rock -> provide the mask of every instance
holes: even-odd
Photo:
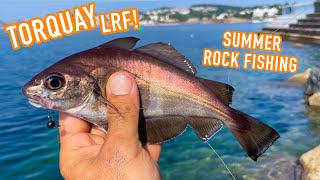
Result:
[[[320,178],[320,145],[317,146],[317,147],[311,150],[304,154],[300,157],[300,162],[302,166],[303,170],[302,180],[319,180]]]
[[[310,96],[320,91],[320,73],[319,69],[315,68],[312,68],[310,74],[310,76],[307,81],[305,90],[305,94],[309,96]]]
[[[299,180],[301,176],[301,167],[298,163],[298,159],[295,157],[290,157],[286,159],[284,158],[277,160],[275,160],[275,162],[272,167],[271,166],[269,170],[267,173],[267,175],[268,179],[275,180]]]
[[[291,82],[296,83],[302,86],[304,86],[307,82],[307,81],[310,76],[311,68],[308,68],[304,73],[300,73],[295,75],[288,79],[288,82]]]
[[[320,92],[318,92],[314,94],[310,97],[309,96],[308,102],[310,106],[315,106],[320,107]]]
[[[297,158],[297,157],[290,155],[286,153],[273,153],[263,159],[260,159],[261,161],[257,163],[260,165],[261,169],[254,174],[247,178],[249,179],[270,180],[299,180],[301,179],[302,169]]]

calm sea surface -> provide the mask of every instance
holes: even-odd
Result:
[[[202,67],[201,62],[203,48],[222,49],[221,41],[222,34],[225,30],[250,31],[259,31],[265,24],[219,24],[215,25],[192,25],[149,27],[144,27],[143,30],[107,36],[102,36],[98,30],[87,32],[15,51],[11,50],[9,38],[1,30],[0,35],[0,153],[0,179],[62,179],[59,172],[58,161],[59,150],[58,129],[47,129],[46,111],[31,106],[21,92],[22,86],[37,73],[59,60],[67,56],[86,49],[91,48],[117,37],[135,36],[141,39],[139,46],[158,41],[169,42],[193,62],[197,69],[199,77],[216,80],[231,84],[236,89],[232,106],[257,118],[273,127],[281,134],[281,138],[263,155],[258,163],[252,161],[241,148],[226,127],[213,137],[209,142],[221,156],[237,178],[255,178],[257,173],[263,175],[265,166],[263,162],[270,160],[275,155],[283,156],[287,154],[298,156],[320,143],[320,118],[319,113],[314,112],[308,108],[303,97],[303,89],[290,86],[283,82],[292,75],[285,73],[273,73],[258,71],[249,71],[208,67]],[[230,178],[222,163],[209,147],[198,140],[194,132],[189,128],[183,135],[163,145],[163,150],[159,163],[164,179],[223,179]],[[307,45],[303,48],[295,48],[293,43],[284,41],[282,54],[299,57],[299,73],[310,67],[319,65],[320,55],[319,46]],[[57,120],[57,112],[54,116]]]

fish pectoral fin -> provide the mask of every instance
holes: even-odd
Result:
[[[157,143],[161,143],[165,141],[169,140],[183,133],[187,127],[187,122],[184,117],[174,116],[169,116],[165,117],[154,117],[146,118],[145,120],[141,119],[140,118],[139,125],[139,132],[140,140],[142,143],[146,143],[146,142],[154,144]]]
[[[218,98],[224,102],[225,104],[230,105],[232,102],[232,98],[234,90],[234,88],[230,85],[220,82],[210,80],[199,78],[198,79],[210,89],[214,92],[214,94],[218,96]]]
[[[121,38],[115,39],[99,46],[96,48],[107,48],[111,47],[125,50],[130,50],[134,48],[136,44],[140,39],[133,37],[124,37],[126,38]]]
[[[211,117],[188,117],[189,124],[193,129],[196,133],[200,140],[204,141],[205,142],[207,141],[222,128],[223,125],[221,121],[213,118]]]
[[[104,104],[104,105],[109,106],[113,108],[115,110],[121,115],[117,108],[106,98],[102,95],[102,92],[100,86],[96,83],[95,82],[93,92],[97,99],[99,101]]]
[[[195,75],[197,72],[194,66],[190,60],[180,53],[172,46],[166,43],[160,42],[151,44],[135,49],[134,51],[149,55],[162,61],[166,63],[174,66],[191,74]]]

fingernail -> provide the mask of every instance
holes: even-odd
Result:
[[[113,93],[115,95],[125,95],[129,94],[132,88],[132,83],[130,79],[126,76],[122,74],[118,74],[113,76],[111,81],[110,86],[111,93]]]

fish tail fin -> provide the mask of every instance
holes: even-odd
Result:
[[[258,157],[266,151],[280,136],[278,132],[271,127],[246,114],[236,110],[230,107],[231,118],[225,121],[225,123],[237,140],[242,147],[247,153],[252,160],[257,161]]]

